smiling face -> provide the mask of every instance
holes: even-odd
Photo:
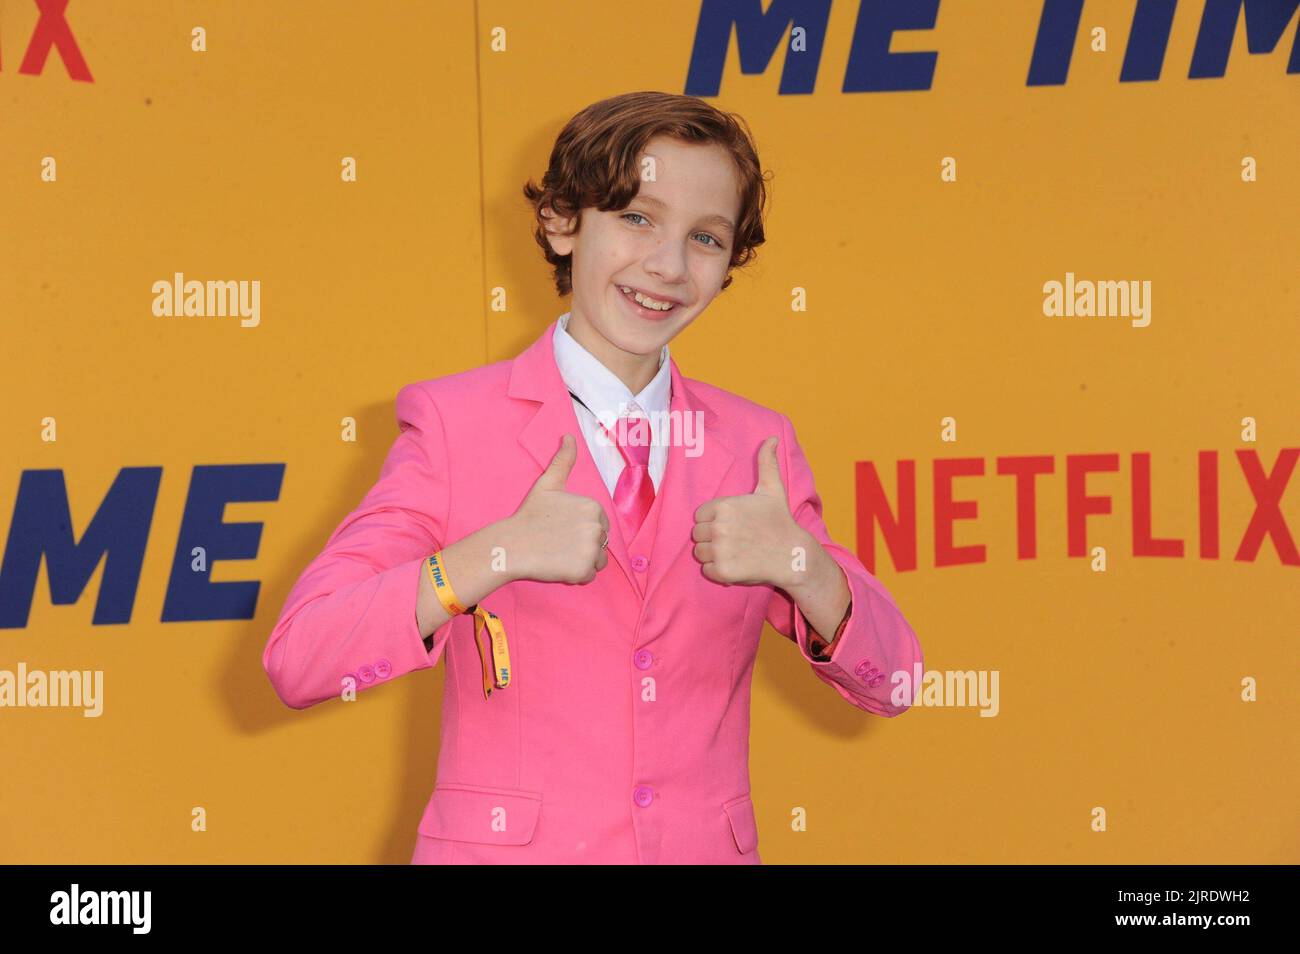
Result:
[[[601,211],[591,206],[581,211],[581,230],[575,235],[550,235],[548,241],[558,255],[572,254],[573,298],[567,332],[625,382],[635,395],[657,372],[660,349],[694,320],[717,295],[727,274],[740,208],[740,179],[733,159],[724,148],[711,144],[692,144],[661,136],[648,141],[637,168],[653,170],[653,182],[645,174],[637,196],[622,210]],[[552,227],[566,232],[573,227],[570,219],[551,217]],[[635,292],[654,301],[637,303]]]

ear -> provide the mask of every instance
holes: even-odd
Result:
[[[573,254],[574,240],[572,233],[576,224],[574,218],[559,216],[550,205],[542,206],[540,213],[545,221],[548,242],[555,253],[560,256]]]

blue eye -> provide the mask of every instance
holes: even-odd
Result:
[[[634,212],[628,212],[620,215],[621,220],[630,221],[631,216],[641,220],[641,222],[631,222],[631,224],[640,224],[646,221],[644,214]],[[709,233],[704,232],[694,233],[705,236],[710,239],[714,247],[721,248],[725,247],[721,241]],[[707,247],[708,243],[704,243]]]

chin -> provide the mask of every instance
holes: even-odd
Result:
[[[610,340],[623,351],[647,356],[658,354],[664,342],[668,340],[664,333],[665,329],[641,329],[631,328],[621,325],[614,330],[614,334],[610,336]]]
[[[624,351],[641,354],[657,353],[662,344],[671,337],[671,329],[677,326],[676,322],[651,323],[641,322],[618,311],[618,303],[615,303],[615,310],[602,324],[599,330],[605,338]]]

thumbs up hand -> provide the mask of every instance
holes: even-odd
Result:
[[[506,559],[512,577],[550,582],[588,583],[608,564],[607,551],[600,545],[608,538],[609,522],[603,506],[592,498],[567,492],[566,483],[577,456],[575,438],[570,434],[564,434],[560,448],[513,515],[506,519],[509,543],[506,548]]]
[[[707,579],[726,584],[769,584],[785,587],[794,579],[795,547],[807,548],[817,541],[795,521],[790,511],[786,489],[781,479],[776,455],[777,437],[769,437],[758,450],[758,478],[752,494],[716,498],[700,506],[696,512],[692,538],[696,543],[693,551]]]

